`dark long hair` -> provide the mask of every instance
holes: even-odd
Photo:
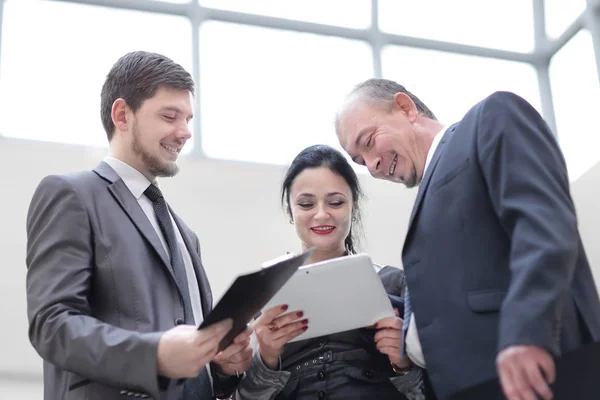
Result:
[[[281,202],[290,218],[292,218],[291,208],[289,199],[291,186],[292,186],[297,176],[306,169],[312,168],[325,167],[344,179],[351,189],[353,204],[352,218],[350,231],[348,235],[345,239],[345,248],[348,254],[355,254],[358,240],[356,233],[361,224],[361,215],[358,202],[362,199],[363,195],[357,175],[345,157],[337,150],[329,146],[320,144],[308,147],[303,150],[294,158],[285,175],[281,188]]]

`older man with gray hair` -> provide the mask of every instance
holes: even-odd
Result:
[[[600,301],[580,237],[564,159],[554,136],[538,112],[523,99],[512,93],[497,91],[473,106],[459,122],[449,125],[442,124],[420,99],[398,83],[383,79],[371,79],[356,86],[336,116],[336,130],[340,144],[355,162],[366,166],[373,177],[403,184],[408,187],[419,186],[402,252],[407,284],[404,321],[404,349],[414,364],[424,369],[428,398],[447,398],[454,393],[498,376],[504,393],[509,400],[552,399],[550,385],[555,379],[555,357],[566,351],[600,339]]]

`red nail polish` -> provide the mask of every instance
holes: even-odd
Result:
[[[305,319],[300,322],[304,325],[308,324],[308,319]]]
[[[283,311],[287,310],[288,309],[288,305],[282,305],[281,308]]]
[[[378,323],[376,323],[372,326],[376,329],[378,327]]]
[[[302,331],[306,331],[308,328],[308,326],[304,326],[302,329]]]
[[[300,312],[297,312],[297,317],[299,317],[299,318],[303,316],[304,315],[302,311],[298,311]]]

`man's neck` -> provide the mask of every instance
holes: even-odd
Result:
[[[109,151],[109,156],[113,157],[119,160],[140,172],[142,174],[151,182],[156,182],[156,177],[148,172],[144,166],[143,161],[139,160],[134,157],[128,157],[122,152],[116,150],[111,147]]]

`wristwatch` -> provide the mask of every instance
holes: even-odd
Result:
[[[390,364],[394,372],[400,376],[404,376],[405,375],[412,370],[414,364],[412,362],[408,367],[402,368],[400,368],[390,361]]]

